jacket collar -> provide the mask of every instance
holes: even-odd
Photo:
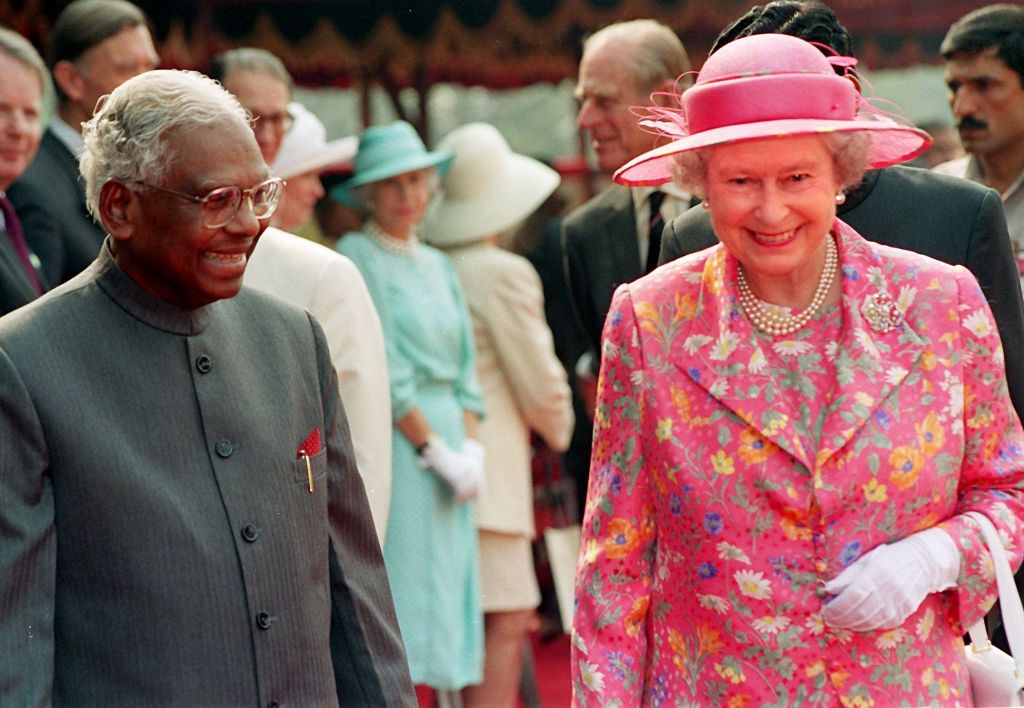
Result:
[[[694,318],[671,341],[670,360],[710,394],[753,428],[812,470],[825,462],[855,436],[897,386],[909,375],[928,341],[901,318],[899,288],[885,278],[884,262],[874,247],[837,218],[834,226],[840,258],[842,290],[842,333],[837,346],[845,364],[836,383],[833,408],[827,412],[815,461],[791,425],[800,415],[780,396],[768,402],[763,395],[765,379],[753,372],[768,361],[761,341],[740,308],[736,286],[736,260],[720,245],[715,247],[704,264]]]

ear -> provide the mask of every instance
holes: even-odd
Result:
[[[55,82],[69,99],[76,102],[81,100],[85,92],[84,80],[80,71],[72,62],[65,60],[61,60],[53,67],[52,74]]]
[[[127,241],[132,237],[134,230],[134,225],[132,217],[132,207],[138,200],[136,193],[120,182],[114,181],[109,181],[101,187],[99,202],[99,218],[104,227],[114,240]]]

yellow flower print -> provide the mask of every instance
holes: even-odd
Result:
[[[683,389],[672,386],[670,389],[670,399],[677,412],[678,419],[682,421],[687,421],[690,419],[691,403],[690,398]]]
[[[863,391],[859,391],[854,394],[854,401],[859,405],[870,408],[874,403],[874,397],[868,393]]]
[[[850,676],[849,672],[842,669],[838,669],[830,672],[829,677],[830,681],[833,686],[838,688],[843,686]]]
[[[769,435],[773,435],[786,428],[790,419],[784,414],[773,411],[767,411],[762,418],[762,427]]]
[[[846,708],[869,708],[875,705],[874,700],[869,697],[862,696],[856,695],[858,696],[841,696],[840,699],[842,705]]]
[[[600,552],[600,547],[594,539],[590,539],[586,545],[584,555],[583,554],[584,563],[588,565],[594,563]]]
[[[915,428],[919,444],[925,456],[931,457],[941,450],[945,443],[945,433],[943,427],[939,424],[936,411],[932,410],[926,416],[923,422],[915,424]]]
[[[706,624],[702,624],[697,628],[698,652],[702,655],[708,655],[716,653],[720,651],[724,648],[724,644],[721,640],[719,631],[713,629]]]
[[[894,649],[907,638],[908,632],[902,628],[898,628],[884,632],[876,638],[875,644],[877,648],[884,650],[889,649]]]
[[[718,474],[727,476],[731,475],[735,472],[733,459],[726,454],[724,450],[719,450],[711,459],[714,471]]]
[[[716,662],[713,667],[720,677],[734,684],[738,684],[746,681],[746,677],[741,666],[727,666]]]
[[[656,431],[656,437],[659,442],[663,442],[671,438],[673,434],[673,420],[670,418],[664,418],[658,420]]]
[[[650,601],[650,595],[643,595],[635,600],[629,612],[624,620],[624,624],[627,635],[631,637],[636,637],[641,630],[642,623],[645,618]]]
[[[604,542],[604,549],[608,558],[613,559],[623,558],[636,548],[639,542],[639,536],[632,523],[625,519],[616,518],[609,522],[607,531],[608,537]]]
[[[883,502],[887,500],[887,489],[885,485],[879,484],[877,478],[872,478],[869,483],[862,485],[862,489],[866,500],[870,502]]]
[[[920,471],[924,463],[924,459],[920,451],[910,446],[901,446],[894,449],[888,459],[893,468],[888,479],[900,489],[904,490],[916,483]]]
[[[688,663],[690,659],[690,653],[685,641],[681,633],[674,629],[669,629],[669,644],[675,654],[673,658],[673,664],[681,671],[686,671]]]
[[[598,669],[597,665],[586,661],[579,661],[579,673],[584,686],[589,690],[600,693],[604,690],[604,676]]]
[[[697,311],[697,299],[688,291],[685,295],[676,294],[674,300],[675,312],[674,321],[689,320],[695,316]]]
[[[935,617],[935,612],[930,606],[918,621],[915,630],[917,636],[922,642],[927,641],[934,625]]]
[[[787,507],[782,510],[781,519],[779,525],[784,534],[791,540],[810,540],[812,534],[810,529],[806,524],[803,512],[793,507]]]
[[[819,659],[805,669],[805,674],[807,678],[812,678],[819,675],[825,671],[825,665],[824,661]]]
[[[772,592],[770,581],[765,578],[762,572],[746,570],[741,570],[734,573],[734,579],[741,593],[745,596],[757,599],[766,599],[771,596]]]
[[[920,363],[921,366],[924,371],[930,371],[934,369],[937,363],[937,357],[934,351],[928,349],[923,351],[921,356]]]
[[[740,457],[749,464],[756,464],[762,462],[777,450],[776,445],[762,436],[756,430],[744,429],[740,434],[739,438],[740,444],[738,451]]]
[[[975,411],[975,414],[967,420],[967,426],[972,429],[983,429],[989,427],[994,422],[995,418],[990,406],[986,404],[984,405],[979,405]]]

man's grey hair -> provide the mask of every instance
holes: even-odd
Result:
[[[586,39],[583,46],[583,54],[597,50],[610,43],[623,46],[622,61],[628,63],[637,91],[648,94],[664,82],[673,82],[691,70],[691,64],[685,47],[675,32],[665,24],[650,19],[639,19],[610,25],[598,31]],[[685,77],[678,87],[681,91],[692,83],[692,77]]]
[[[215,56],[212,61],[209,73],[211,77],[225,85],[232,73],[242,71],[268,75],[286,84],[290,94],[293,87],[293,81],[282,61],[276,56],[268,51],[258,48],[244,47],[225,51]]]
[[[18,33],[0,26],[0,53],[21,64],[35,73],[39,80],[41,92],[45,92],[48,79],[48,73],[45,65],[39,54],[29,41]]]
[[[85,181],[86,201],[91,213],[98,216],[99,197],[102,186],[111,180],[124,183],[161,181],[180,153],[188,149],[185,141],[174,148],[167,144],[167,135],[172,131],[185,130],[205,125],[237,121],[248,129],[249,115],[234,97],[213,80],[198,72],[175,70],[155,70],[136,76],[115,89],[99,106],[93,118],[83,125],[85,148],[80,161],[80,169]]]

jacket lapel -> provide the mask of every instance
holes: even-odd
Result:
[[[836,385],[831,401],[834,408],[826,412],[818,453],[807,450],[793,426],[800,413],[791,407],[786,396],[773,396],[776,387],[766,377],[768,359],[758,336],[739,307],[736,289],[736,262],[721,245],[706,259],[695,303],[665,302],[658,312],[650,303],[638,306],[642,328],[660,330],[658,339],[669,344],[668,359],[704,390],[752,428],[812,470],[825,462],[855,436],[889,395],[907,377],[924,351],[926,340],[904,323],[899,308],[901,302],[900,287],[885,280],[885,265],[872,246],[837,219],[836,225],[842,272],[843,321]],[[672,313],[694,312],[690,320],[671,323]]]
[[[914,285],[894,283],[887,278],[885,263],[871,244],[858,236],[845,224],[837,221],[840,237],[843,292],[843,327],[838,350],[836,389],[832,398],[836,406],[826,414],[816,462],[822,464],[849,442],[875,414],[883,403],[911,372],[927,346],[927,337],[913,330],[901,315],[908,304],[904,301],[910,294]]]
[[[710,254],[705,263],[697,302],[691,304],[697,313],[683,332],[672,340],[671,361],[709,394],[762,436],[787,452],[810,469],[813,461],[792,424],[798,413],[788,405],[786,397],[773,395],[774,388],[765,378],[768,360],[759,339],[740,308],[736,291],[736,262],[720,244]],[[675,303],[674,311],[687,311],[691,303]]]

